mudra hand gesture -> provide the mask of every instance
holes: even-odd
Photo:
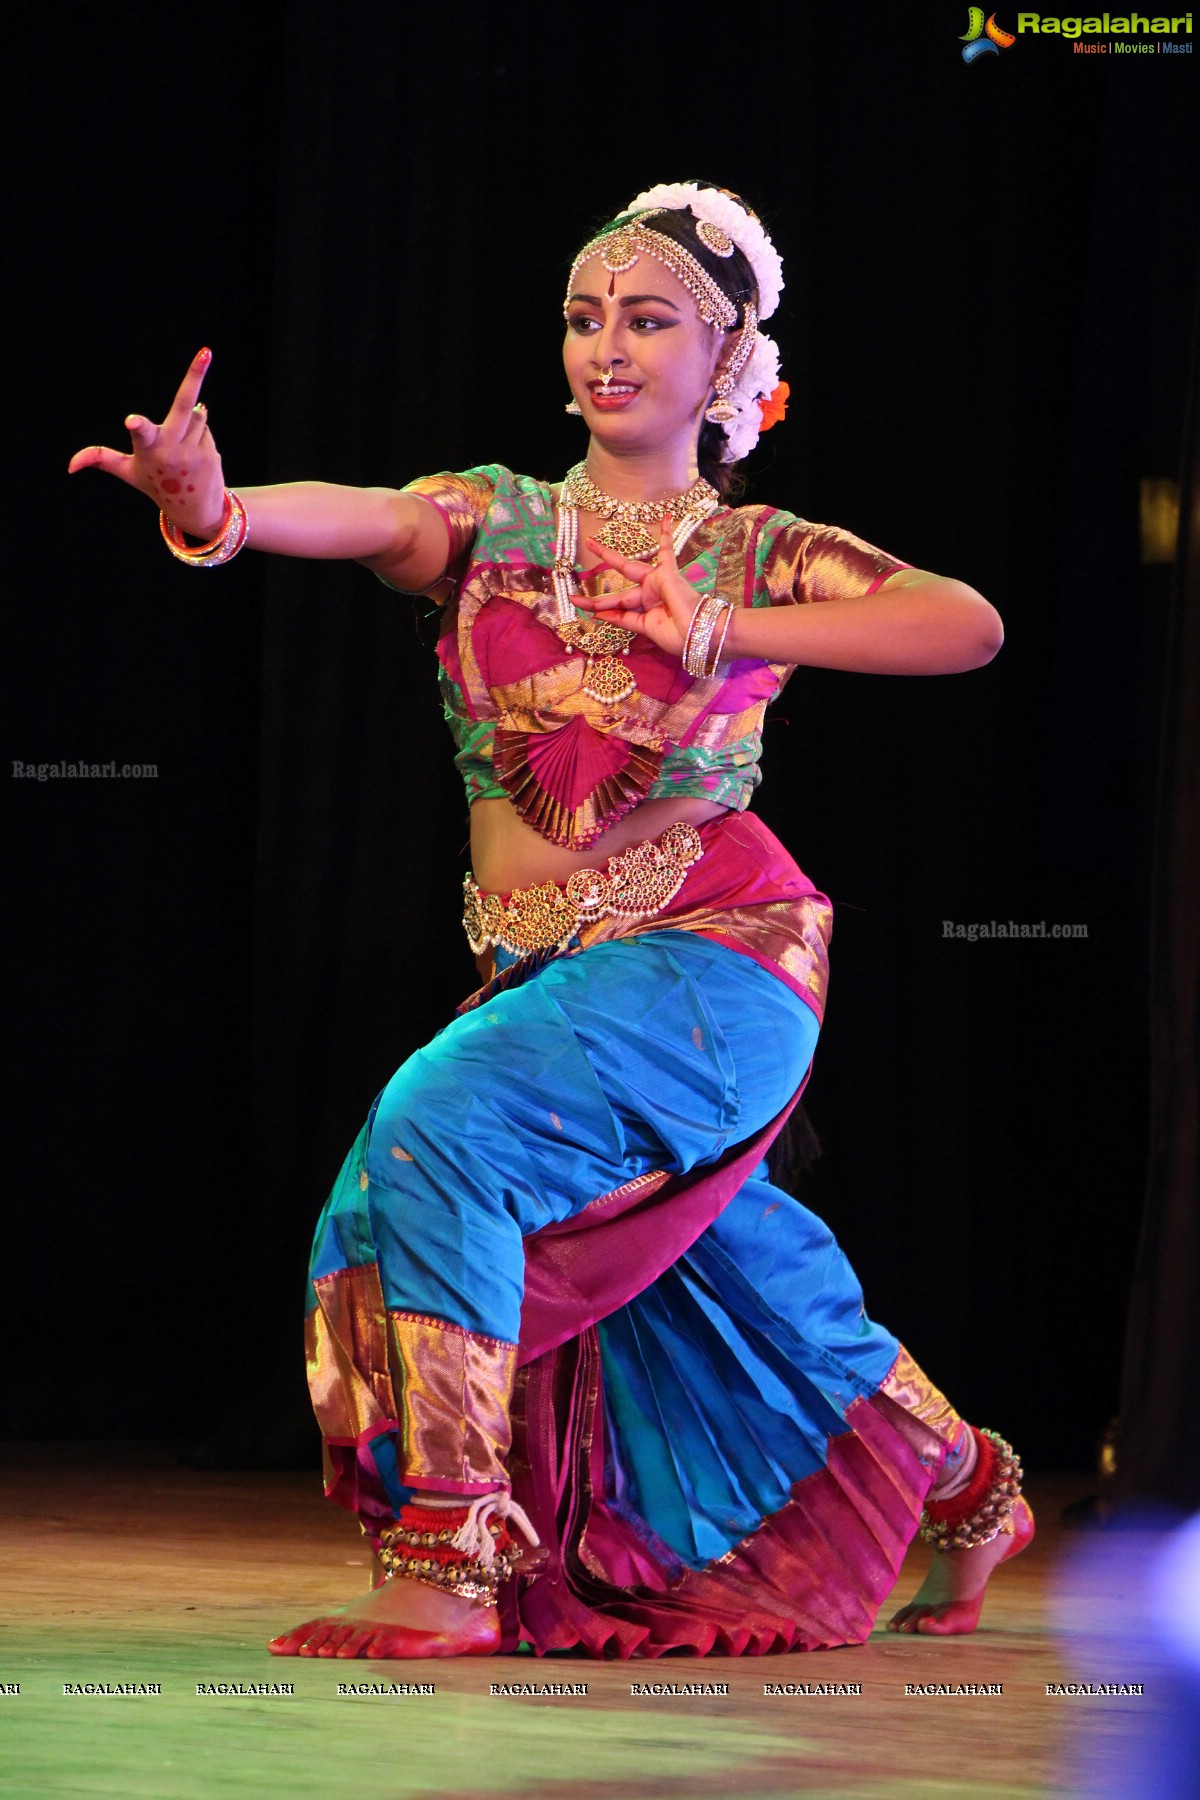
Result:
[[[682,656],[693,616],[704,600],[680,572],[672,540],[676,522],[668,514],[659,523],[660,543],[652,565],[627,557],[589,537],[587,546],[602,559],[602,563],[626,577],[633,584],[629,588],[593,597],[574,595],[575,605],[648,638],[657,646],[677,658]]]
[[[207,411],[198,396],[211,361],[211,351],[203,348],[191,362],[164,420],[158,425],[139,414],[129,414],[124,422],[133,444],[130,454],[97,444],[80,450],[71,458],[67,471],[72,474],[86,468],[98,468],[146,494],[179,529],[193,537],[208,538],[221,530],[225,487],[221,460],[208,426]]]

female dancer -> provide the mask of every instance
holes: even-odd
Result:
[[[308,1359],[330,1497],[356,1513],[383,1570],[372,1592],[271,1642],[276,1654],[387,1658],[575,1648],[595,1656],[784,1651],[862,1641],[920,1524],[941,1553],[896,1630],[951,1633],[973,1630],[990,1570],[1033,1535],[1010,1446],[963,1423],[893,1337],[866,1317],[855,1277],[822,1222],[769,1181],[763,1155],[807,1079],[824,1002],[831,907],[752,814],[764,707],[797,664],[902,675],[963,671],[988,662],[1002,639],[996,612],[966,585],[913,569],[845,532],[763,506],[729,506],[732,469],[779,410],[778,352],[758,328],[780,297],[781,262],[755,214],[725,191],[690,182],[643,193],[577,256],[567,289],[564,358],[571,403],[590,431],[587,458],[554,487],[495,465],[418,480],[401,492],[300,483],[228,493],[200,394],[210,354],[195,358],[162,425],[131,415],[132,452],[81,450],[70,468],[102,467],[155,499],[168,545],[181,560],[212,567],[242,548],[361,561],[393,587],[443,601],[440,681],[470,804],[472,861],[464,922],[486,982],[447,1029],[403,1065],[376,1101],[317,1227],[309,1300]]]

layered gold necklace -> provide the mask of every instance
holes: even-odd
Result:
[[[595,535],[599,543],[630,559],[647,560],[658,552],[658,538],[645,529],[649,525],[658,525],[668,514],[680,523],[690,518],[689,531],[719,505],[719,495],[713,486],[701,476],[683,493],[658,501],[623,501],[604,492],[589,477],[585,462],[580,462],[570,470],[563,485],[560,506],[588,511],[607,522]]]
[[[630,559],[646,561],[658,551],[658,541],[645,529],[669,515],[678,521],[671,540],[677,557],[695,528],[721,504],[716,488],[700,477],[685,492],[661,501],[621,501],[593,484],[582,461],[570,470],[560,492],[556,548],[551,580],[558,607],[557,635],[568,649],[580,651],[587,657],[582,690],[601,703],[614,704],[634,693],[637,685],[625,659],[636,632],[604,620],[587,622],[577,616],[574,602],[579,511],[584,509],[607,522],[596,534],[597,542]]]

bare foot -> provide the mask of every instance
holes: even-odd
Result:
[[[927,1575],[913,1601],[898,1611],[887,1624],[890,1631],[932,1635],[957,1635],[973,1632],[977,1625],[988,1580],[996,1567],[1024,1549],[1035,1535],[1032,1510],[1023,1498],[1017,1499],[1011,1515],[1012,1534],[1001,1533],[989,1543],[970,1550],[935,1551]]]
[[[493,1654],[500,1644],[499,1616],[496,1608],[402,1577],[387,1581],[333,1613],[312,1619],[269,1642],[268,1649],[274,1655],[382,1660]]]

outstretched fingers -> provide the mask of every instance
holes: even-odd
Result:
[[[634,561],[607,551],[593,537],[588,544],[611,567],[637,583],[636,587],[589,601],[576,601],[604,618],[642,632],[660,648],[674,655],[681,654],[700,597],[679,568],[672,538],[675,522],[668,516],[659,521],[659,546],[652,564]]]
[[[655,564],[670,574],[679,575],[678,563],[674,547],[673,536],[676,522],[671,515],[667,514],[659,522],[659,549],[655,558]]]
[[[640,588],[657,570],[667,577],[679,577],[679,569],[673,543],[674,520],[667,514],[659,523],[659,546],[651,563],[628,557],[592,536],[587,539],[588,546],[606,566],[621,574],[635,587]]]
[[[650,566],[646,562],[630,558],[602,543],[596,537],[589,537],[586,541],[587,545],[599,558],[603,565],[622,575],[634,586],[640,586],[650,571]]]
[[[106,446],[96,445],[83,448],[73,455],[68,464],[68,473],[73,474],[88,468],[98,468],[129,482],[132,477],[133,458],[129,455]]]
[[[575,604],[584,611],[601,613],[606,619],[615,620],[619,611],[632,611],[638,619],[647,607],[658,602],[646,593],[645,579],[650,572],[646,564],[621,557],[611,560],[617,554],[589,539],[588,546],[605,556],[607,566],[626,576],[630,586],[591,596],[580,592],[573,596]]]
[[[205,347],[194,356],[161,424],[140,413],[129,413],[123,421],[130,437],[130,451],[122,452],[103,445],[93,445],[76,452],[67,466],[70,474],[96,467],[146,494],[177,524],[187,530],[219,516],[224,483],[220,457],[209,429],[206,405],[198,398],[211,361],[211,351]]]
[[[643,607],[633,608],[621,603],[627,601],[628,595],[605,596],[586,602],[587,607],[602,621],[631,630],[641,636],[650,636],[646,621],[646,613]]]
[[[193,359],[175,395],[162,428],[177,441],[183,438],[192,422],[194,410],[198,403],[203,382],[211,364],[212,351],[206,347],[201,349]]]
[[[130,484],[141,486],[137,458],[148,458],[156,448],[162,429],[143,415],[130,413],[123,422],[132,442],[132,453],[126,453],[101,445],[89,446],[75,453],[68,463],[68,473],[72,474],[87,468],[98,468]]]
[[[134,446],[134,454],[149,455],[155,448],[163,428],[156,425],[142,415],[129,414],[124,422]]]

